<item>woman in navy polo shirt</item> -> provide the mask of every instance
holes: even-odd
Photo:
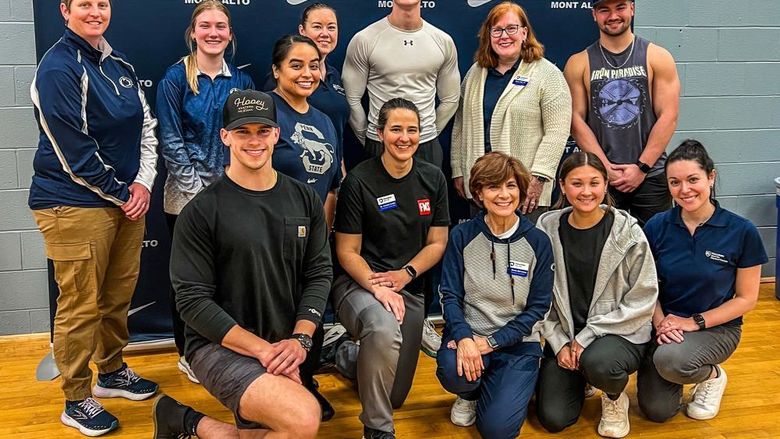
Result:
[[[645,416],[656,422],[664,422],[680,410],[683,384],[697,384],[685,411],[689,417],[702,420],[716,417],[727,381],[726,372],[720,365],[734,352],[740,339],[742,316],[755,307],[758,297],[761,265],[768,260],[757,230],[751,222],[724,209],[712,198],[716,174],[713,161],[699,141],[687,140],[668,156],[666,171],[670,192],[677,206],[669,211],[655,215],[644,228],[657,264],[660,291],[653,318],[655,342],[638,374],[638,399]]]
[[[163,199],[163,206],[169,231],[172,237],[177,217],[183,208],[193,197],[223,174],[229,155],[219,135],[222,124],[222,107],[231,90],[255,88],[249,76],[224,60],[228,45],[235,54],[235,38],[232,32],[231,19],[228,9],[218,0],[206,0],[194,8],[189,25],[184,33],[190,53],[168,68],[158,86],[156,108],[160,130],[160,148],[167,170]],[[179,356],[178,368],[193,382],[199,383],[184,356],[184,325],[175,307],[174,294],[172,286],[170,291],[174,338]]]

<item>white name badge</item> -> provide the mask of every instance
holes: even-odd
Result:
[[[388,210],[396,209],[398,206],[396,200],[395,194],[390,194],[379,198],[378,196],[377,201],[380,212],[384,212]]]
[[[507,271],[510,276],[527,277],[529,270],[529,264],[522,262],[510,260],[509,265]]]

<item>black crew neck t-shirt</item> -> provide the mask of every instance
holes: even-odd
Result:
[[[587,229],[578,229],[569,224],[568,220],[570,213],[563,214],[560,219],[559,232],[565,261],[569,298],[575,334],[579,333],[586,325],[602,251],[607,238],[610,233],[614,220],[614,214],[608,210],[601,220],[595,225]]]
[[[339,233],[362,234],[361,254],[373,271],[380,272],[401,269],[426,245],[429,227],[449,226],[449,215],[445,175],[435,166],[423,161],[414,160],[412,168],[407,175],[397,179],[391,176],[384,167],[379,156],[363,162],[350,171],[342,184],[339,194],[334,229]],[[407,286],[407,291],[422,294],[422,283],[419,277]]]

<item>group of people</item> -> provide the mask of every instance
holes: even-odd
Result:
[[[685,413],[694,420],[716,417],[727,380],[721,364],[736,350],[743,317],[757,302],[761,266],[768,258],[752,223],[720,207],[714,197],[715,167],[703,145],[690,139],[665,156],[678,117],[679,83],[671,54],[632,33],[633,0],[594,0],[592,4],[600,40],[569,59],[563,72],[547,59],[523,8],[510,0],[494,5],[479,30],[479,48],[461,84],[453,38],[421,18],[420,0],[395,0],[390,14],[356,34],[349,43],[342,76],[326,60],[338,42],[338,19],[333,7],[317,2],[304,9],[297,33],[277,40],[264,92],[256,91],[252,79],[225,59],[236,47],[229,10],[219,0],[204,0],[195,7],[184,37],[191,52],[169,68],[159,84],[154,118],[131,64],[102,37],[111,19],[111,0],[60,0],[66,32],[41,60],[31,90],[40,136],[29,203],[42,234],[60,292],[54,324],[54,354],[66,399],[60,421],[91,437],[118,429],[118,421],[96,398],[148,399],[159,389],[124,364],[121,351],[128,341],[127,312],[139,272],[141,244],[159,149],[168,172],[164,190],[164,210],[172,238],[170,291],[179,369],[233,411],[235,424],[221,422],[161,394],[154,402],[155,438],[312,437],[335,412],[313,379],[323,342],[322,316],[329,300],[340,322],[360,342],[356,376],[365,439],[395,438],[393,411],[404,403],[415,375],[426,314],[427,273],[440,263],[444,331],[436,357],[436,375],[446,390],[457,395],[450,414],[454,425],[475,425],[483,438],[517,437],[534,393],[540,422],[548,431],[558,432],[575,423],[589,394],[602,390],[599,435],[618,438],[629,434],[627,382],[636,371],[639,405],[646,418],[662,423],[682,409],[683,384],[697,384]],[[452,184],[458,195],[471,201],[473,219],[449,229],[448,181],[440,169],[445,158],[437,138],[453,115]],[[365,159],[347,172],[343,145],[349,127],[365,148]],[[560,163],[570,133],[582,149]],[[100,374],[92,387],[91,358]],[[368,92],[368,115],[360,102]],[[553,207],[554,188],[562,193]]]

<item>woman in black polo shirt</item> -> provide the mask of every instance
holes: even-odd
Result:
[[[638,399],[644,415],[655,422],[665,422],[680,410],[684,384],[697,384],[685,412],[690,418],[702,420],[714,418],[719,411],[721,399],[727,383],[727,375],[720,365],[736,350],[741,334],[742,316],[754,307],[758,299],[761,267],[768,259],[756,227],[749,221],[722,208],[712,196],[716,175],[713,161],[700,142],[687,139],[669,155],[666,164],[666,173],[669,189],[677,207],[656,215],[646,224],[644,229],[656,262],[659,280],[659,297],[653,317],[655,342],[638,374]]]
[[[397,98],[384,103],[378,117],[378,135],[385,145],[382,156],[367,160],[355,167],[343,182],[339,196],[335,223],[337,256],[346,273],[335,280],[332,294],[335,308],[343,325],[362,341],[358,361],[358,382],[363,410],[360,416],[366,438],[394,438],[393,410],[403,403],[410,389],[416,367],[424,317],[424,295],[420,275],[437,263],[443,255],[446,246],[449,220],[445,177],[436,166],[413,158],[419,144],[419,114],[415,105],[408,100]]]

